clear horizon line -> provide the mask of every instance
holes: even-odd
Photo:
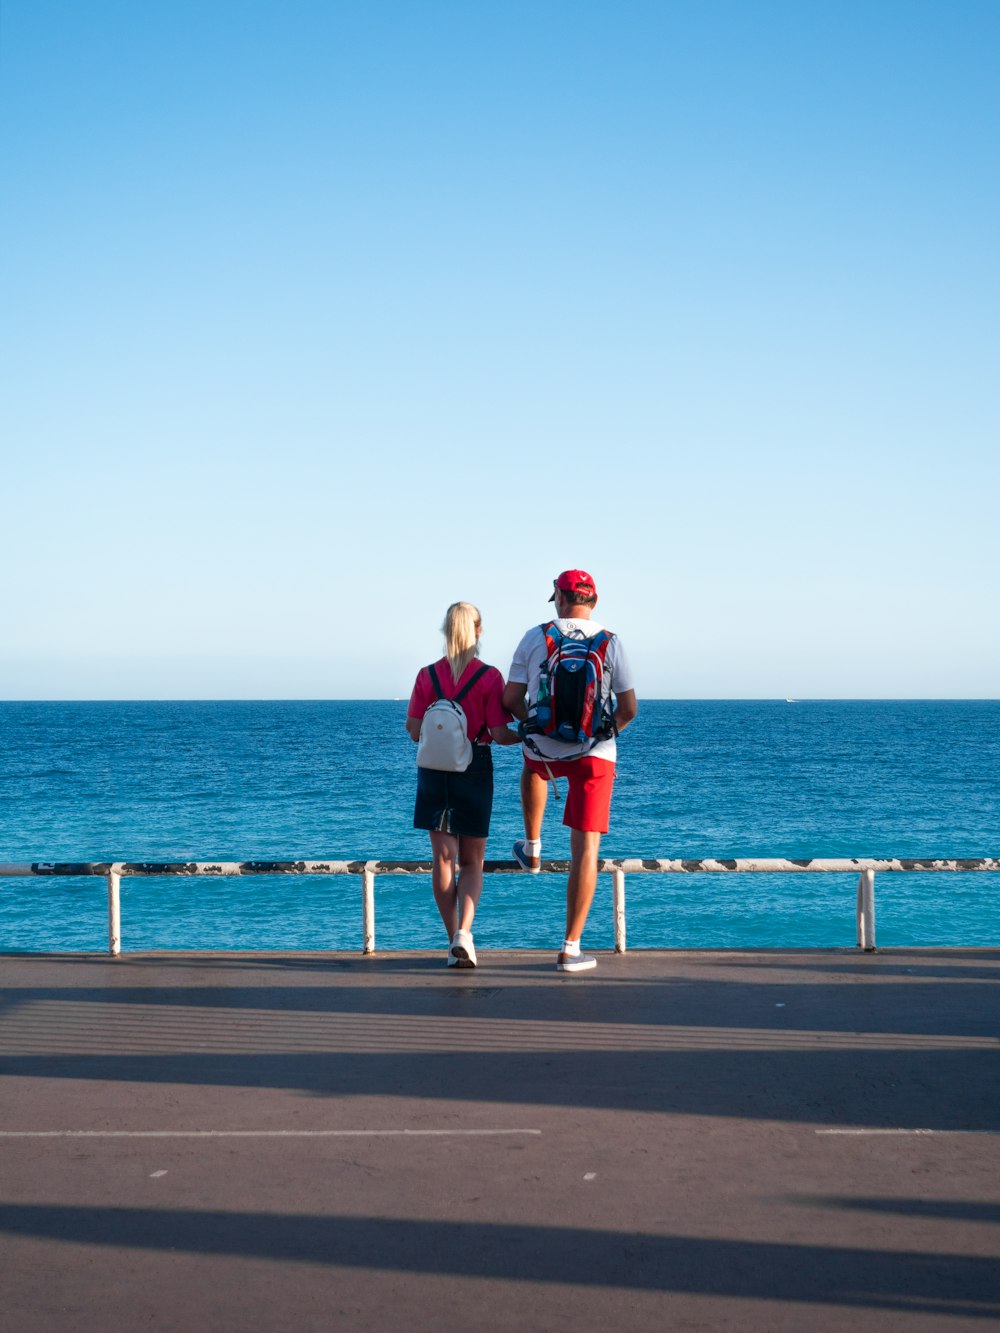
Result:
[[[2,698],[0,705],[25,703],[52,704],[118,703],[122,704],[183,703],[404,703],[408,700],[402,696],[194,696],[167,696],[31,697]],[[691,695],[663,696],[639,695],[639,703],[779,703],[792,704],[856,702],[861,703],[891,702],[896,703],[922,702],[963,703],[1000,703],[1000,696],[958,695],[830,695],[804,696],[738,695],[699,696]]]

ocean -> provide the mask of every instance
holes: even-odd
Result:
[[[411,828],[415,748],[404,732],[405,701],[0,703],[0,862],[104,860],[428,859],[428,836]],[[1000,702],[642,701],[639,718],[621,739],[611,830],[601,847],[607,857],[979,857],[1000,855]],[[222,879],[126,879],[121,886],[124,950],[361,950],[360,889],[354,877],[261,877]],[[847,947],[854,944],[855,875],[643,875],[627,879],[629,948]],[[876,877],[878,945],[1000,946],[1000,873],[883,874]],[[104,879],[0,878],[0,951],[103,951],[106,947],[106,891]],[[555,948],[563,937],[564,881],[560,875],[487,877],[476,925],[477,948]],[[377,945],[384,950],[446,947],[427,876],[379,876],[376,881]],[[494,815],[487,857],[504,860],[521,831],[518,796],[519,750],[497,750]],[[613,947],[610,876],[602,876],[585,940],[594,949]],[[549,800],[542,856],[569,856],[560,808]]]

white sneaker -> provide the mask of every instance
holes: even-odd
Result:
[[[557,959],[557,970],[567,972],[579,972],[594,969],[597,965],[597,958],[583,953],[572,955],[560,952]]]
[[[447,966],[452,967],[457,966],[459,959],[452,953],[450,945],[447,954]]]
[[[455,965],[461,968],[475,968],[477,964],[477,958],[473,938],[470,932],[459,929],[452,940],[451,953],[455,960]]]

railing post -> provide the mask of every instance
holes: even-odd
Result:
[[[120,955],[121,949],[120,892],[120,875],[112,871],[107,874],[108,902],[108,951],[110,955],[116,957]]]
[[[374,888],[375,872],[366,865],[362,875],[363,907],[363,955],[371,955],[375,953],[375,925]]]
[[[857,889],[857,946],[867,952],[874,952],[876,948],[875,939],[874,870],[865,870],[860,873]]]
[[[626,952],[625,880],[624,870],[617,868],[612,872],[613,888],[615,954],[622,954]]]

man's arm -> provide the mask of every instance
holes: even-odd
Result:
[[[408,716],[405,724],[407,732],[414,742],[419,742],[422,719]]]
[[[494,742],[502,746],[516,745],[521,744],[521,739],[516,731],[505,725],[490,728],[490,733]]]
[[[637,714],[638,708],[635,689],[624,691],[616,696],[616,706],[614,714],[614,719],[617,730],[621,732],[633,721]]]
[[[526,704],[527,684],[513,681],[508,681],[503,690],[502,699],[503,707],[518,720],[526,720],[528,713]]]

